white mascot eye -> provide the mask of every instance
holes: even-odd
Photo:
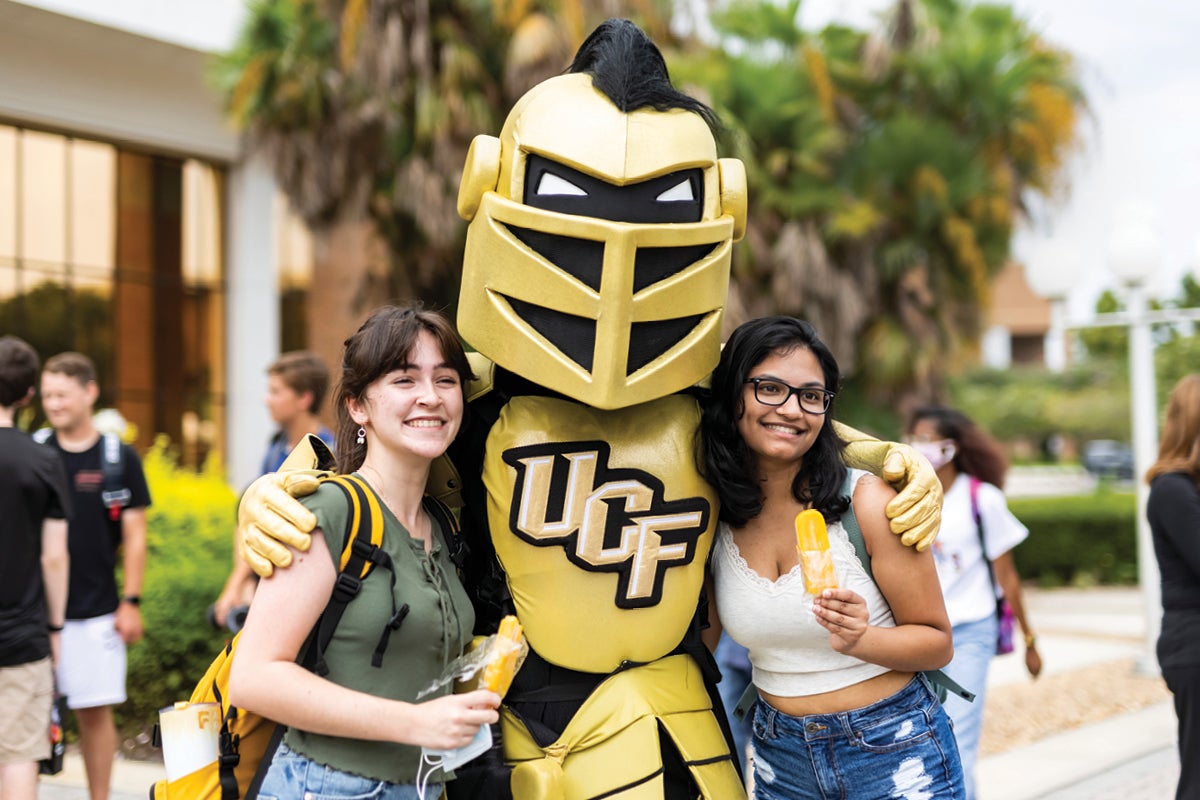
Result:
[[[553,195],[586,196],[586,192],[574,184],[555,174],[547,172],[542,175],[537,188],[538,196]]]
[[[662,202],[691,201],[695,199],[692,190],[691,182],[688,180],[684,180],[657,196],[656,201]]]

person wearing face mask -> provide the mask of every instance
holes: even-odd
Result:
[[[918,407],[908,422],[905,440],[933,464],[944,489],[941,531],[933,546],[934,558],[952,628],[955,655],[943,672],[977,695],[973,703],[951,694],[943,704],[953,721],[966,781],[968,800],[976,798],[974,776],[984,712],[988,668],[997,651],[998,622],[995,603],[998,592],[1004,595],[1024,636],[1026,668],[1034,679],[1041,673],[1042,661],[1024,606],[1019,575],[1011,551],[1027,537],[1028,529],[1009,511],[1002,489],[1008,463],[999,445],[963,413],[946,407]]]

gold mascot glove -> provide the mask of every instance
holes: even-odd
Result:
[[[876,440],[852,428],[836,423],[840,436],[847,442],[845,458],[849,466],[870,471],[882,478],[900,492],[885,508],[892,531],[900,536],[903,544],[924,552],[938,535],[943,495],[941,483],[929,462],[907,445]]]
[[[305,552],[311,545],[311,531],[316,527],[316,516],[295,499],[315,492],[322,477],[329,474],[328,468],[332,467],[332,453],[319,438],[310,434],[298,444],[276,473],[270,473],[255,480],[244,494],[239,505],[238,532],[244,559],[259,577],[269,577],[275,566],[288,567],[293,559],[287,545]]]

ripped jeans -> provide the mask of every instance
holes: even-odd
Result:
[[[951,723],[925,678],[917,675],[904,689],[870,706],[840,713],[799,717],[786,715],[759,699],[753,713],[753,771],[755,800],[894,800],[962,800],[965,796],[963,773]]]

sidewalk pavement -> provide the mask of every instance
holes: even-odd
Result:
[[[1135,711],[1117,715],[1099,722],[1048,736],[1030,744],[979,759],[976,776],[979,800],[1172,800],[1179,771],[1175,713],[1169,700]],[[1139,669],[1158,668],[1152,653],[1146,653],[1145,632],[1146,619],[1141,596],[1136,587],[1089,589],[1027,590],[1024,595],[1028,613],[1036,628],[1047,675],[1070,672],[1094,664],[1135,659]],[[995,659],[989,677],[989,688],[1030,680],[1021,657]]]
[[[980,800],[1172,800],[1179,769],[1174,710],[1169,700],[1141,710],[1118,715],[1093,724],[1055,734],[1005,752],[983,757],[978,764],[977,783]],[[1145,617],[1137,588],[1100,588],[1096,589],[1026,590],[1026,603],[1037,630],[1047,676],[1101,663],[1140,657],[1140,664],[1152,664],[1152,654],[1146,659],[1144,636]],[[119,759],[114,767],[112,800],[147,800],[152,783],[165,775],[161,762],[138,762]],[[38,800],[87,800],[86,783],[78,754],[71,750],[61,775],[42,779]],[[1029,680],[1021,658],[1009,657],[993,661],[989,688]]]

